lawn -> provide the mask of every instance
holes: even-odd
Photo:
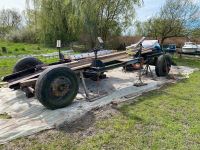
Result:
[[[81,149],[85,150],[92,149],[137,149],[174,149],[183,150],[187,149],[198,150],[200,149],[200,92],[199,93],[200,85],[200,71],[193,73],[189,79],[186,79],[176,84],[166,86],[159,90],[150,92],[138,98],[136,103],[133,100],[131,104],[125,104],[117,108],[117,113],[111,117],[100,119],[90,126],[92,133],[91,133],[80,128],[80,133],[88,133],[85,135],[72,133],[61,131],[46,131],[37,135],[32,137],[19,139],[0,147],[2,149],[31,149],[35,150],[40,149]],[[182,59],[174,58],[178,64],[200,68],[200,60]]]
[[[45,54],[57,52],[59,51],[55,48],[51,48],[45,47],[39,44],[34,44],[20,43],[16,43],[5,41],[0,40],[0,57],[3,56],[9,56],[28,55],[32,55]],[[16,63],[20,58],[0,58],[0,79],[4,76],[12,73],[13,69],[13,68]],[[58,61],[58,58],[48,58],[37,56],[38,59],[47,64],[52,63]],[[75,45],[73,48],[76,54],[77,53],[81,53],[79,52],[85,48],[83,47],[77,47],[81,45]],[[7,53],[2,53],[2,47],[6,47],[7,49]],[[67,50],[71,48],[65,47],[64,47],[60,50]]]
[[[16,55],[33,54],[42,54],[55,52],[57,50],[54,48],[48,48],[43,46],[39,44],[35,44],[19,43],[15,43],[6,41],[2,41],[1,39],[0,44],[0,56]],[[7,53],[3,53],[2,51],[2,47],[6,47],[7,51]]]
[[[9,56],[14,55],[12,56],[23,55],[31,55],[44,54],[56,52],[58,51],[54,48],[48,48],[43,46],[39,44],[35,44],[19,43],[15,43],[4,41],[0,41],[0,56]],[[16,63],[20,58],[10,58],[2,59],[0,57],[0,78],[8,74],[12,73],[13,68]],[[48,59],[50,58],[38,57],[45,63],[49,63],[54,62],[59,60],[55,58]],[[2,53],[2,47],[6,47],[7,49],[7,53]],[[65,49],[64,47],[63,49]]]
[[[16,64],[19,59],[20,58],[7,58],[9,59],[4,59],[0,60],[0,78],[4,76],[12,73],[14,65]],[[49,58],[39,57],[39,58],[42,62],[47,63],[45,64],[52,63],[58,61],[58,58]]]

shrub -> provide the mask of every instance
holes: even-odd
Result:
[[[2,53],[7,53],[7,48],[6,47],[2,47]]]
[[[13,42],[21,42],[22,41],[22,37],[21,36],[20,31],[14,31],[10,32],[9,34],[7,34],[5,38],[7,38],[5,39]]]
[[[12,42],[20,42],[33,43],[37,43],[37,40],[35,31],[32,29],[27,28],[25,29],[24,29],[13,31],[6,35],[6,39]]]
[[[20,49],[23,51],[26,51],[26,49],[24,48]]]

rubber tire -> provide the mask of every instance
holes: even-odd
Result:
[[[35,66],[43,64],[39,59],[32,57],[26,57],[22,59],[17,62],[13,69],[13,73],[16,73],[27,69],[35,67]]]
[[[166,54],[164,55],[162,55],[158,57],[157,62],[155,67],[156,75],[159,77],[167,76],[169,74],[172,63],[172,60],[170,55]],[[167,71],[166,71],[166,61],[167,63],[168,68],[169,66],[169,70]]]
[[[76,96],[78,92],[79,88],[79,83],[77,77],[77,75],[70,69],[66,67],[59,67],[57,68],[50,68],[45,70],[39,77],[36,83],[35,90],[35,94],[37,99],[47,108],[53,110],[66,107],[70,105],[72,103]],[[51,84],[58,76],[64,76],[68,78],[72,84],[70,88],[71,91],[66,94],[61,100],[60,97],[52,98],[50,95],[52,94],[48,94],[51,92],[50,86],[51,88]],[[59,102],[58,103],[58,98],[59,99]],[[56,103],[55,101],[56,99]]]

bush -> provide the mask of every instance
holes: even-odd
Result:
[[[2,53],[7,53],[7,48],[6,47],[2,47]]]
[[[14,31],[10,32],[9,34],[7,34],[5,38],[6,38],[6,40],[14,42],[20,42],[21,40],[21,36],[19,32],[20,31]]]
[[[10,33],[6,35],[6,39],[12,42],[18,42],[33,43],[37,43],[38,41],[36,37],[36,34],[34,30],[33,29],[29,29],[28,28],[20,30],[10,32]]]
[[[20,49],[23,51],[26,51],[26,49],[24,48]]]

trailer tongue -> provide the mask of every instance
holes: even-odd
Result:
[[[99,42],[99,46],[93,50],[95,57],[91,57],[73,61],[66,60],[62,60],[53,64],[45,65],[41,63],[35,63],[36,65],[27,68],[14,73],[3,78],[3,82],[8,82],[9,88],[16,90],[20,89],[24,91],[28,97],[36,96],[37,99],[46,107],[50,109],[56,109],[65,107],[71,104],[71,103],[75,98],[78,92],[79,88],[79,79],[80,77],[87,96],[87,89],[85,83],[84,78],[89,78],[95,81],[98,81],[106,77],[105,72],[115,68],[122,67],[125,69],[134,65],[138,63],[141,65],[143,63],[148,64],[153,63],[156,67],[156,74],[159,76],[164,76],[168,74],[170,70],[171,64],[171,58],[167,55],[159,51],[152,51],[152,49],[142,49],[142,43],[145,38],[143,38],[137,43],[133,46],[127,48],[131,50],[132,56],[128,56],[127,51],[116,52],[98,57],[98,52],[102,49],[103,41],[101,38],[98,38]],[[15,65],[22,64],[25,60],[34,60],[25,58],[20,61]]]

